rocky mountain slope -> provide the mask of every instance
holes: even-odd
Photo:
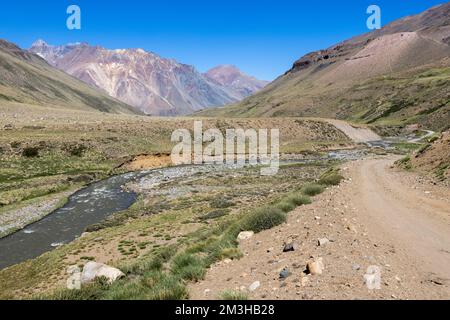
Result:
[[[420,149],[412,153],[412,155],[399,161],[398,165],[405,168],[414,170],[423,173],[428,174],[436,180],[440,181],[450,186],[450,131],[446,131],[434,137]]]
[[[418,15],[404,18],[396,21],[379,30],[356,37],[338,44],[327,49],[309,53],[294,63],[292,69],[272,83],[259,93],[230,108],[223,108],[216,111],[206,111],[204,115],[249,116],[312,116],[331,117],[369,123],[380,123],[401,124],[418,122],[438,129],[450,120],[449,87],[450,79],[450,2],[430,9]]]
[[[43,59],[36,55],[21,49],[15,45],[4,40],[0,40],[0,106],[12,105],[16,106],[21,105],[28,105],[52,107],[60,109],[65,109],[108,112],[113,113],[124,113],[129,114],[138,113],[133,108],[98,91],[88,86],[84,83],[51,66]]]
[[[91,46],[85,43],[79,43],[60,46],[52,46],[40,40],[34,43],[30,51],[41,56],[54,66],[62,70],[124,102],[129,104],[148,114],[153,115],[171,116],[188,114],[200,109],[233,103],[241,100],[261,88],[264,83],[243,74],[234,68],[231,73],[229,68],[217,68],[205,75],[198,72],[194,67],[179,63],[175,60],[163,58],[151,52],[147,52],[141,49],[110,50],[97,46]],[[232,81],[221,81],[224,79]]]
[[[221,65],[211,69],[207,73],[203,74],[209,79],[217,83],[238,93],[242,99],[247,97],[259,91],[270,83],[267,81],[259,80],[253,77],[247,75],[240,71],[236,66],[228,65]]]

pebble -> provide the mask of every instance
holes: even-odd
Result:
[[[283,249],[283,252],[289,252],[297,250],[298,246],[299,245],[295,242],[290,243],[286,244],[285,245]]]
[[[286,267],[280,272],[279,277],[281,279],[285,279],[290,276],[290,273],[288,268]]]
[[[261,283],[260,285],[260,281],[256,281],[254,282],[249,286],[248,290],[252,292],[256,290],[260,287]]]
[[[318,245],[320,246],[324,246],[330,242],[327,238],[320,238],[322,239],[318,239]]]

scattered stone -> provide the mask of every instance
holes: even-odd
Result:
[[[250,285],[248,289],[251,293],[252,292],[256,290],[260,287],[260,282],[258,281],[256,281]]]
[[[244,232],[240,232],[238,236],[238,240],[240,240],[241,241],[251,239],[249,238],[253,237],[254,233],[253,231],[242,231]]]
[[[352,270],[357,271],[361,269],[361,266],[358,264],[353,264],[352,266]]]
[[[204,295],[205,297],[209,295],[211,292],[211,290],[209,289],[205,289],[204,291]]]
[[[279,274],[279,278],[281,279],[285,279],[291,275],[291,273],[290,273],[288,268],[286,266]]]
[[[267,248],[267,253],[269,253],[273,251],[275,249],[272,247],[268,249]]]
[[[295,242],[293,242],[291,243],[285,244],[283,251],[284,252],[289,252],[297,250],[298,246],[299,245]]]
[[[81,277],[81,283],[83,284],[91,282],[97,278],[103,277],[107,277],[109,284],[126,275],[118,269],[108,266],[104,264],[91,261],[84,266],[83,271]]]
[[[312,275],[320,275],[322,274],[325,267],[324,266],[323,260],[322,258],[318,258],[313,261],[308,262],[307,267],[308,272]]]
[[[232,262],[232,260],[228,258],[227,258],[223,260],[223,263],[228,264]]]
[[[320,238],[322,239],[318,239],[318,245],[320,246],[324,246],[330,242],[327,238]]]

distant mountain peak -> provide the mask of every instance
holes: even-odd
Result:
[[[237,67],[235,65],[226,64],[222,65],[219,65],[207,71],[205,74],[206,77],[224,86],[230,87],[238,91],[245,97],[246,97],[260,90],[266,86],[269,82],[267,81],[259,80],[244,73]]]
[[[128,104],[133,106],[148,114],[155,115],[171,116],[188,114],[201,109],[225,105],[239,101],[262,88],[266,83],[241,73],[236,67],[228,65],[218,67],[208,75],[199,73],[193,66],[180,63],[173,59],[166,59],[152,52],[146,51],[141,48],[109,50],[99,46],[94,47],[84,43],[78,43],[59,46],[50,46],[42,40],[38,40],[33,44],[30,51],[44,58],[52,65]]]

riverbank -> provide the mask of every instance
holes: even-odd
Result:
[[[0,209],[0,239],[25,228],[35,222],[40,220],[54,211],[66,204],[70,195],[77,191],[80,187],[74,187],[67,191],[60,193],[42,197],[23,202],[19,205],[14,205]]]

